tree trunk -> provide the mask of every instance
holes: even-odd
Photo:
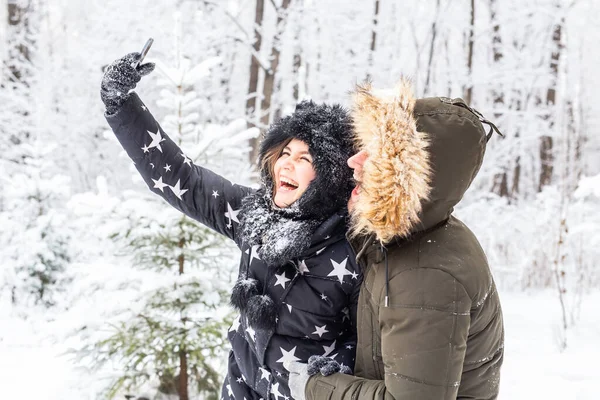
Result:
[[[275,78],[277,73],[279,62],[280,53],[279,46],[281,33],[283,32],[285,23],[287,19],[286,13],[292,0],[283,0],[281,5],[277,10],[277,15],[276,32],[273,41],[271,52],[269,72],[266,70],[263,87],[263,95],[261,101],[261,115],[260,122],[263,129],[269,125],[272,112],[271,105],[274,94],[275,82]]]
[[[180,400],[189,400],[188,385],[188,376],[187,357],[187,353],[182,342],[182,348],[180,349],[179,356],[180,363],[179,367],[178,388],[178,393]],[[180,253],[178,257],[178,263],[179,271],[178,271],[180,275],[184,274],[184,269],[185,257],[183,251],[186,241],[185,237],[183,237],[184,233],[182,230],[180,234],[181,236],[178,245]],[[181,322],[184,326],[186,322],[183,317]]]
[[[434,53],[437,34],[437,27],[438,17],[440,10],[440,0],[437,0],[436,5],[435,19],[434,19],[431,30],[432,32],[432,38],[430,46],[429,56],[428,63],[426,80],[425,84],[424,93],[426,96],[429,92],[430,88],[429,88],[433,66],[433,59]]]
[[[497,64],[503,59],[502,46],[502,42],[499,23],[496,12],[496,0],[489,0],[490,13],[490,17],[493,28],[492,29],[493,34],[492,39],[493,63]],[[502,197],[508,197],[509,195],[507,169],[502,172],[495,174],[491,191]],[[495,119],[502,117],[502,113],[496,110],[503,107],[505,102],[502,90],[498,91],[492,90],[492,94],[493,108],[495,109],[494,116]]]
[[[179,400],[189,400],[188,385],[188,374],[187,357],[187,353],[183,348],[179,353],[180,364],[179,367],[180,372],[179,375],[178,390]]]
[[[293,98],[296,103],[298,103],[300,98],[300,88],[301,82],[300,73],[300,69],[302,65],[302,55],[300,46],[298,45],[296,48],[293,59],[293,75],[295,78],[295,82],[293,88]]]
[[[374,57],[376,49],[377,31],[378,22],[379,16],[380,2],[379,0],[375,0],[375,6],[371,39],[369,58],[368,62],[368,66],[367,79],[371,80],[372,76],[372,72],[374,68]]]
[[[255,127],[258,109],[257,105],[258,85],[260,66],[259,60],[257,58],[260,54],[262,42],[262,37],[259,29],[262,25],[264,13],[264,0],[256,0],[254,30],[253,54],[251,56],[251,60],[249,82],[246,106],[246,114],[248,123],[248,127]],[[252,163],[256,160],[260,138],[252,138],[250,142],[251,151],[249,152],[250,156],[250,162]]]
[[[540,137],[540,154],[539,152],[540,160],[540,173],[538,187],[538,192],[541,192],[544,186],[549,185],[551,181],[553,169],[553,137],[545,135]]]
[[[470,25],[468,43],[467,65],[468,71],[468,80],[464,94],[464,99],[467,104],[471,104],[472,100],[472,76],[473,64],[474,42],[475,18],[475,0],[471,0],[470,4],[471,8],[470,13]]]
[[[293,92],[293,98],[295,103],[298,103],[301,95],[300,91],[305,89],[304,87],[300,88],[303,83],[304,77],[301,77],[301,69],[303,62],[303,58],[301,41],[302,21],[302,11],[304,8],[304,0],[300,0],[298,14],[296,18],[297,23],[295,27],[294,42],[294,52],[292,70],[294,79]],[[302,96],[306,93],[303,91]]]
[[[493,180],[492,191],[493,192],[502,197],[508,197],[509,193],[508,189],[507,174],[508,173],[504,172],[495,175]]]
[[[519,191],[520,178],[521,170],[520,160],[520,156],[517,156],[516,160],[515,161],[515,166],[513,170],[513,180],[510,193],[511,197],[514,198],[518,195]]]
[[[556,101],[556,87],[558,83],[558,69],[560,58],[560,54],[562,47],[561,41],[562,31],[562,26],[564,23],[564,17],[559,24],[554,27],[552,38],[553,50],[551,55],[550,70],[552,78],[551,85],[547,91],[546,102],[547,107],[554,109]],[[549,185],[552,181],[554,157],[553,154],[553,137],[548,135],[544,135],[540,137],[540,174],[539,178],[538,191],[542,190],[544,186]],[[550,130],[555,126],[553,109],[548,116],[550,120]]]

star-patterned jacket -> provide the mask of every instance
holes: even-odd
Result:
[[[170,204],[185,214],[235,241],[241,251],[240,271],[259,282],[259,286],[277,303],[278,315],[275,331],[255,329],[248,324],[244,315],[240,315],[229,329],[228,337],[232,347],[228,362],[228,374],[223,385],[222,399],[265,399],[286,400],[290,398],[286,371],[282,364],[287,360],[306,362],[311,355],[326,355],[353,369],[356,339],[355,327],[356,309],[362,276],[352,248],[345,237],[346,217],[337,213],[323,223],[313,234],[311,247],[298,259],[291,260],[272,273],[267,273],[267,267],[258,256],[257,247],[245,245],[239,236],[239,212],[243,198],[254,191],[250,188],[233,184],[215,173],[194,164],[166,134],[136,94],[132,93],[130,97],[117,113],[105,116],[111,128],[151,190],[161,196]]]

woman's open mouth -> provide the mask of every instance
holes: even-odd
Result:
[[[292,191],[297,189],[299,185],[294,181],[286,177],[280,177],[280,179],[279,190],[286,191]]]

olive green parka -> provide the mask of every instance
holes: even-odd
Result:
[[[353,111],[357,145],[369,153],[360,180],[361,193],[353,211],[354,244],[365,271],[359,299],[357,320],[358,340],[354,376],[339,373],[326,377],[318,375],[310,378],[306,388],[306,400],[393,399],[397,400],[496,399],[498,395],[500,372],[503,359],[504,333],[502,313],[498,293],[483,250],[474,234],[452,214],[454,206],[460,201],[480,168],[488,138],[482,124],[482,117],[458,99],[430,98],[415,100],[408,82],[402,81],[393,91],[374,91],[369,84],[358,87],[355,93]]]

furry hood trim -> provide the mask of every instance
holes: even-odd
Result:
[[[353,94],[354,105],[352,112],[355,134],[355,142],[360,150],[366,150],[368,157],[363,167],[363,173],[360,179],[360,195],[352,212],[352,231],[353,235],[364,234],[374,234],[377,240],[383,243],[389,242],[393,237],[407,237],[419,223],[422,204],[430,194],[431,169],[427,134],[417,130],[417,123],[413,114],[415,100],[409,81],[402,79],[393,90],[374,90],[369,82],[357,86]]]
[[[316,176],[299,200],[297,205],[303,218],[311,218],[323,221],[338,211],[346,209],[348,199],[353,187],[352,171],[347,164],[347,159],[355,153],[352,131],[352,123],[349,111],[338,104],[329,105],[325,104],[318,104],[312,101],[303,101],[296,106],[294,113],[279,120],[270,127],[261,143],[259,153],[259,165],[263,164],[263,160],[268,150],[284,142],[296,138],[306,143],[313,158],[313,166],[316,172]],[[275,178],[271,176],[269,171],[262,169],[261,176],[264,185],[268,187],[273,185]]]

